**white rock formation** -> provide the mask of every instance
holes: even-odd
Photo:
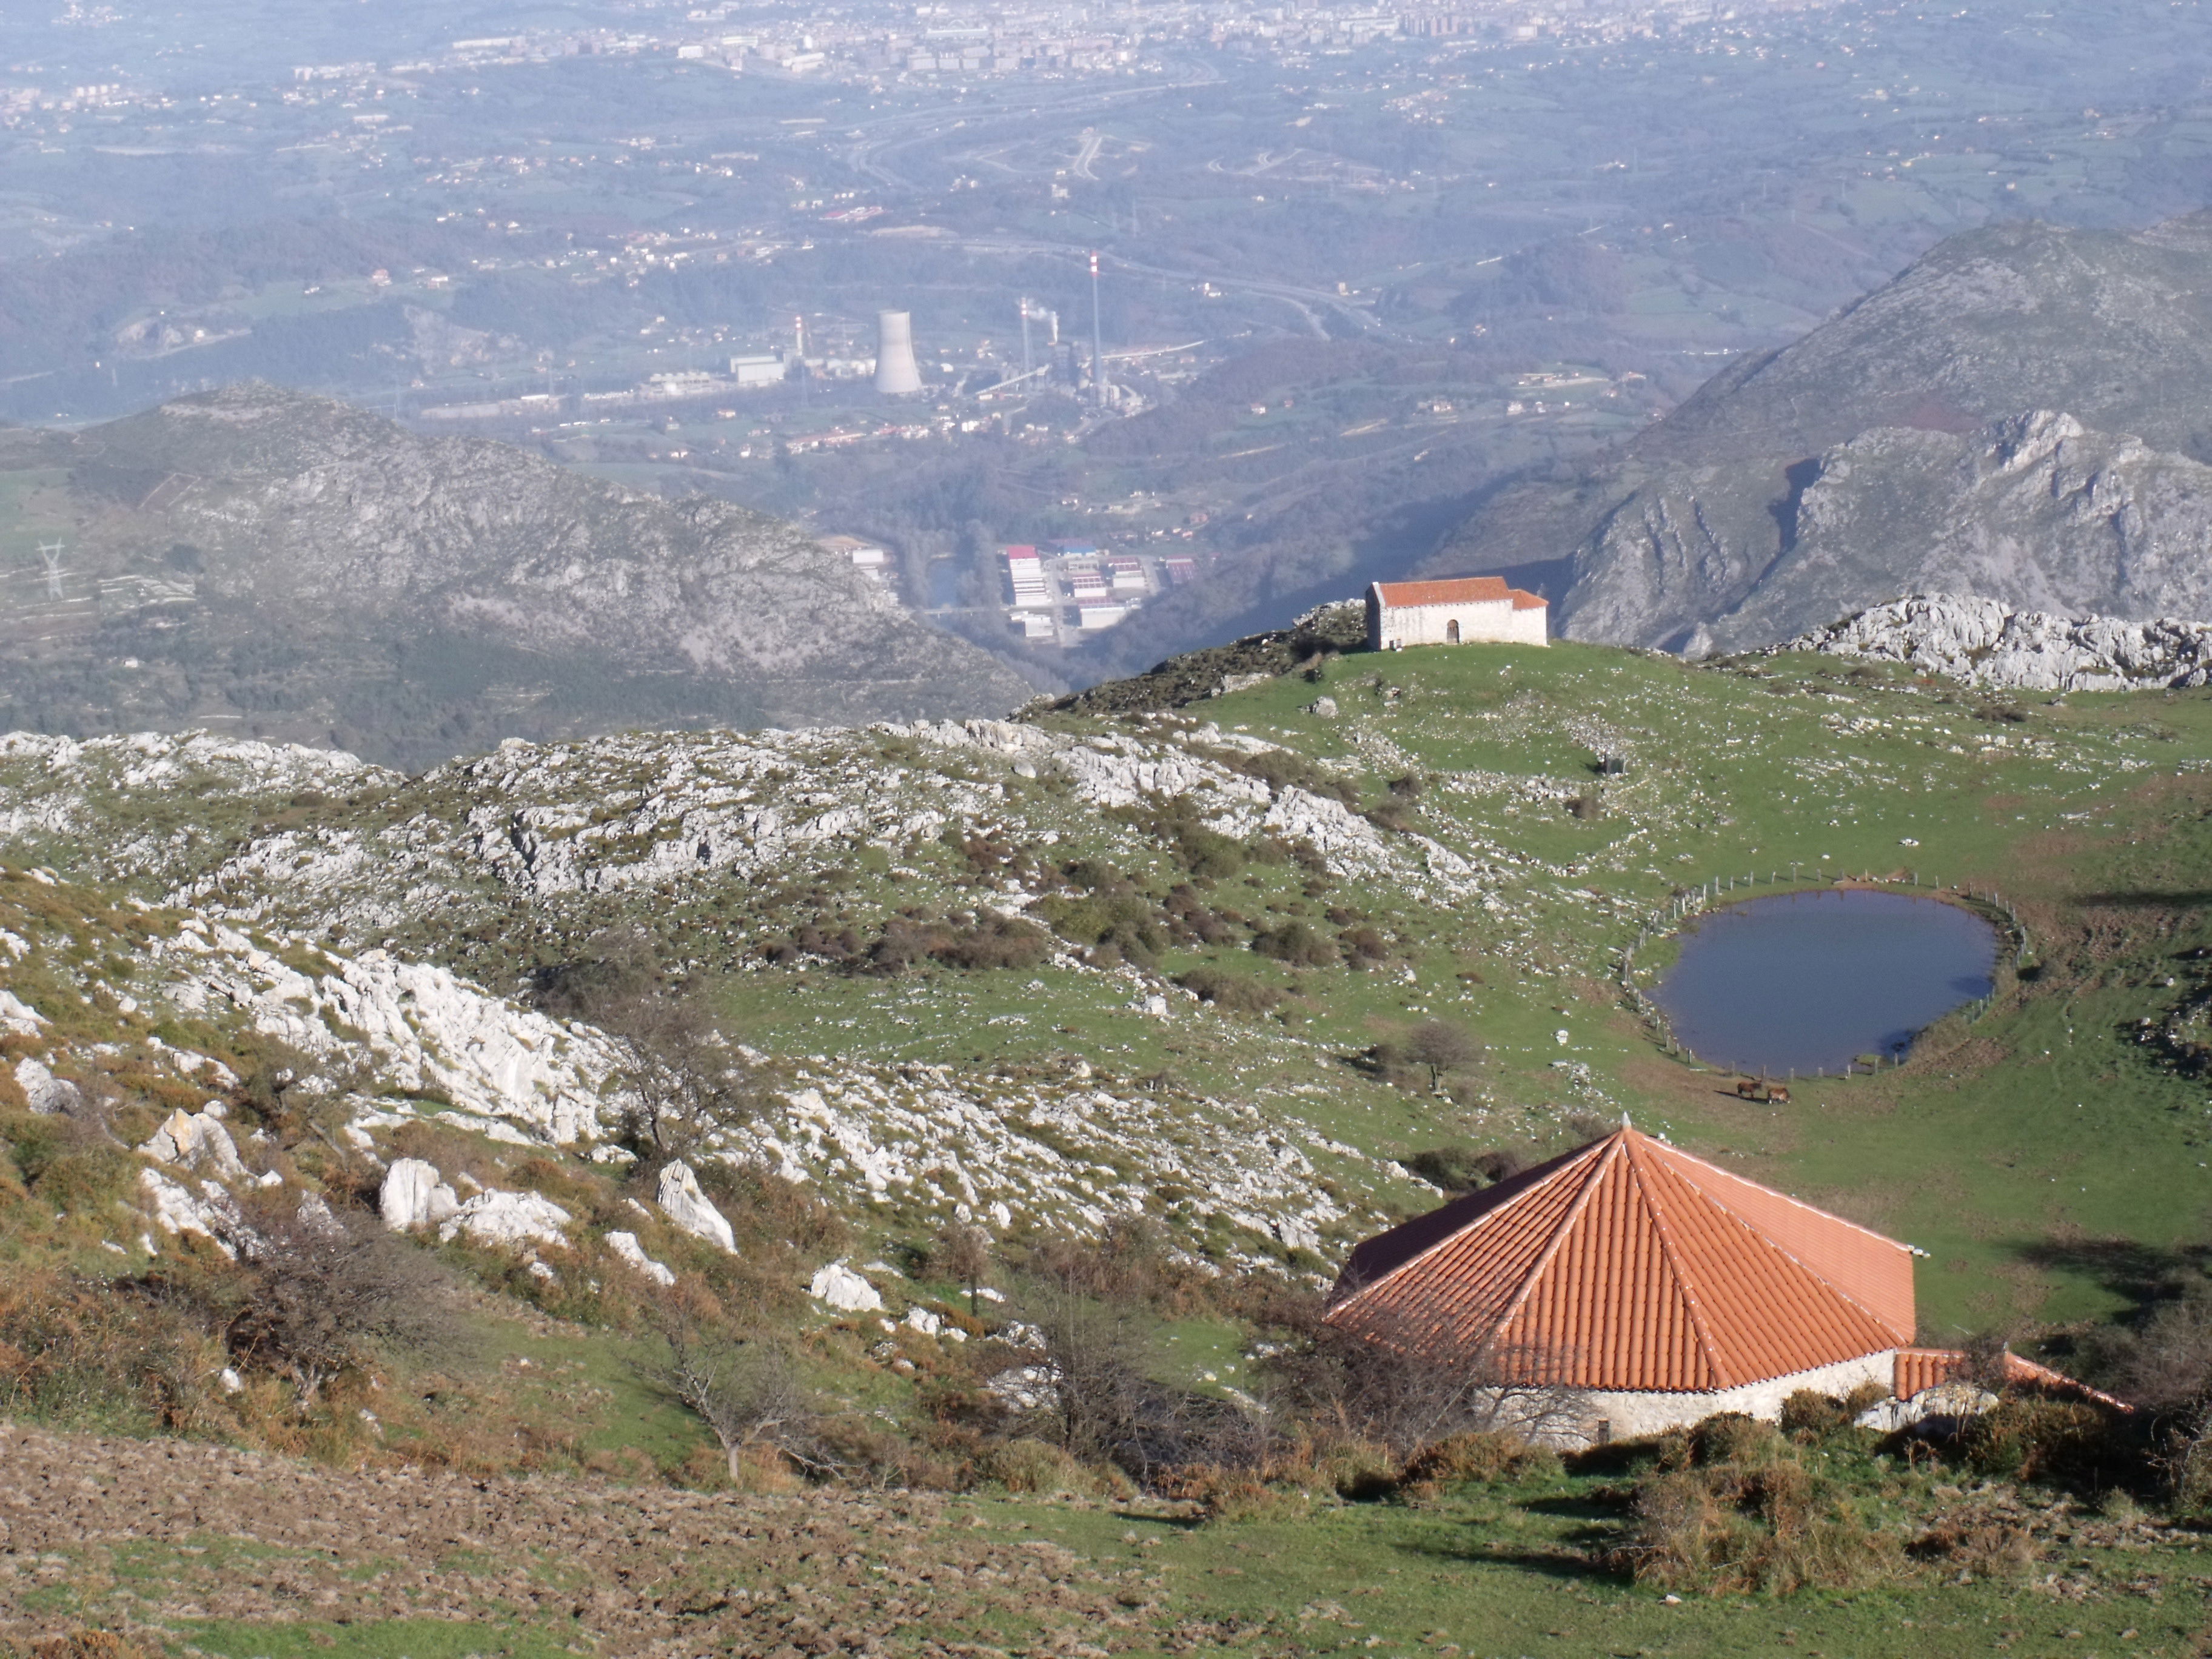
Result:
[[[2067,691],[2104,691],[2203,685],[2212,682],[2212,624],[2169,618],[2138,623],[2093,615],[2069,616],[2010,608],[1998,601],[1966,596],[1922,593],[1871,608],[1826,628],[1803,634],[1773,650],[1802,651],[1905,664],[1969,684],[1995,688]]]
[[[14,1067],[14,1076],[33,1112],[42,1114],[63,1113],[73,1109],[82,1099],[76,1085],[56,1078],[49,1067],[38,1060],[27,1056],[18,1059]]]
[[[1931,1419],[1963,1419],[1979,1416],[1998,1405],[1998,1397],[1966,1381],[1934,1385],[1904,1401],[1893,1398],[1877,1403],[1855,1419],[1856,1425],[1889,1433]]]
[[[138,1151],[162,1163],[191,1169],[209,1162],[226,1177],[240,1178],[246,1173],[227,1129],[210,1111],[189,1114],[179,1108]]]
[[[731,1224],[702,1191],[693,1169],[680,1160],[665,1164],[659,1176],[658,1202],[672,1224],[679,1230],[716,1244],[731,1254],[737,1254]]]
[[[597,1135],[605,1083],[617,1065],[612,1047],[600,1032],[519,1008],[441,969],[398,961],[378,949],[355,959],[329,957],[334,971],[312,979],[231,928],[217,926],[210,936],[185,928],[164,952],[190,972],[171,999],[186,1012],[200,1012],[221,1000],[249,1011],[255,1026],[317,1057],[342,1048],[331,1021],[364,1034],[374,1055],[403,1091],[436,1088],[466,1114],[521,1123],[534,1140],[567,1146]]]
[[[453,1188],[443,1182],[437,1169],[425,1160],[402,1158],[391,1163],[380,1192],[380,1212],[385,1225],[395,1231],[441,1224],[455,1217],[461,1206]]]
[[[6,990],[0,988],[0,1032],[27,1036],[38,1036],[41,1026],[47,1023],[41,1015]]]
[[[461,1204],[457,1212],[440,1227],[440,1242],[449,1242],[464,1234],[474,1242],[489,1244],[565,1243],[564,1228],[573,1218],[564,1208],[536,1193],[494,1190],[481,1193]]]
[[[616,1231],[606,1234],[606,1243],[615,1255],[661,1286],[674,1285],[677,1276],[672,1269],[647,1254],[635,1234],[628,1231]]]
[[[852,1068],[845,1077],[797,1089],[784,1097],[784,1108],[732,1138],[732,1153],[755,1156],[786,1179],[843,1192],[857,1182],[870,1197],[964,1205],[1003,1234],[1020,1212],[1095,1231],[1117,1215],[1139,1213],[1158,1184],[1172,1179],[1190,1189],[1197,1209],[1292,1247],[1319,1250],[1323,1231],[1347,1213],[1325,1189],[1313,1153],[1326,1156],[1337,1171],[1374,1167],[1354,1151],[1242,1102],[1208,1097],[1203,1109],[1222,1133],[1194,1137],[1187,1129],[1190,1106],[1139,1091],[1120,1095],[1082,1083],[1000,1085],[960,1078],[939,1067]],[[1122,1165],[1086,1161],[1058,1150],[1073,1142]]]
[[[983,1385],[986,1390],[1013,1409],[1024,1411],[1039,1410],[1053,1400],[1059,1381],[1057,1370],[1048,1365],[1031,1365],[1005,1370],[994,1375]]]
[[[203,1182],[203,1196],[198,1196],[151,1168],[140,1170],[140,1186],[152,1201],[154,1221],[170,1235],[196,1234],[210,1238],[226,1256],[236,1258],[235,1242],[252,1238],[227,1194],[212,1182]]]
[[[843,1312],[880,1311],[884,1305],[880,1294],[874,1286],[841,1261],[823,1267],[814,1276],[810,1285],[810,1296],[832,1308]]]

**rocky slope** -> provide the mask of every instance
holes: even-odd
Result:
[[[418,439],[385,420],[322,399],[252,385],[194,397],[77,434],[18,429],[0,432],[0,605],[9,623],[0,654],[0,714],[5,723],[76,732],[209,726],[244,735],[331,744],[411,771],[510,734],[543,738],[643,725],[803,726],[882,717],[1003,713],[1032,690],[988,654],[931,629],[796,529],[718,501],[669,501],[586,478],[509,447],[475,439]]]
[[[79,873],[161,893],[131,953],[141,967],[126,981],[62,967],[83,922],[31,931],[11,979],[31,993],[52,971],[113,1019],[73,1042],[33,1004],[18,1003],[15,1091],[36,1109],[49,1085],[91,1091],[118,1053],[185,1080],[204,1063],[149,1037],[164,1019],[211,1020],[283,1042],[345,1085],[343,1118],[362,1151],[388,1158],[392,1133],[423,1119],[507,1141],[607,1156],[630,1100],[619,1050],[591,1027],[554,1020],[408,952],[448,956],[457,939],[496,940],[484,963],[514,969],[514,938],[550,933],[566,950],[644,908],[697,955],[694,967],[762,968],[717,908],[728,887],[799,883],[859,864],[871,847],[913,850],[1024,819],[1022,833],[1094,847],[1147,792],[1188,797],[1226,828],[1309,839],[1346,872],[1478,899],[1496,879],[1437,844],[1401,854],[1335,799],[1268,786],[1191,750],[1268,748],[1206,727],[1182,743],[1094,740],[995,722],[757,736],[653,734],[544,748],[511,740],[491,757],[438,769],[413,783],[340,754],[208,738],[0,738],[0,846],[64,858]],[[1378,1218],[1375,1198],[1409,1188],[1403,1170],[1333,1139],[1285,1100],[1258,1101],[1101,1078],[1085,1062],[973,1071],[793,1055],[757,1121],[714,1139],[715,1154],[825,1191],[838,1206],[890,1205],[910,1217],[978,1218],[999,1231],[1048,1225],[1094,1232],[1175,1191],[1184,1237],[1217,1234],[1232,1258],[1256,1249],[1312,1252]],[[1120,976],[1134,1018],[1165,1021],[1195,999],[1134,972]],[[366,825],[294,830],[272,821],[304,798],[313,817],[346,817],[339,793],[382,807]],[[154,1212],[220,1231],[193,1199],[148,1189]],[[1014,918],[1035,896],[1006,882],[987,893],[990,908]],[[920,871],[890,868],[889,887],[911,899],[928,890]],[[143,804],[171,793],[196,802],[184,823]],[[387,939],[403,948],[341,952],[333,940]],[[12,879],[72,891],[39,868]]]
[[[120,1101],[153,1166],[86,1249],[146,1255],[174,1228],[221,1238],[276,1165],[241,1138],[224,1160],[208,1099],[268,1118],[233,1085],[285,1069],[333,1146],[406,1174],[407,1215],[534,1260],[565,1284],[684,1267],[690,1195],[679,1187],[585,1202],[562,1182],[618,1172],[635,1141],[633,1056],[547,990],[641,938],[664,980],[699,985],[757,1082],[746,1116],[716,1124],[690,1155],[708,1184],[750,1170],[819,1196],[857,1235],[844,1266],[816,1255],[791,1282],[896,1319],[913,1293],[874,1262],[965,1218],[1003,1239],[1107,1233],[1122,1217],[1148,1216],[1187,1261],[1321,1274],[1351,1241],[1436,1194],[1401,1162],[1448,1143],[1544,1145],[1577,1112],[1663,1124],[1685,1105],[1644,1075],[1636,945],[1689,897],[1793,866],[1975,879],[1977,849],[1959,841],[2001,773],[2059,811],[2176,758],[2149,727],[2031,719],[1998,731],[1958,700],[1908,682],[1870,692],[1807,651],[1754,675],[1572,646],[1342,657],[1175,710],[1041,711],[1028,721],[921,721],[796,732],[637,733],[499,747],[410,778],[340,752],[205,735],[0,740],[0,1113],[66,1115],[71,1101]],[[1427,1019],[1479,1032],[1484,1060],[1438,1079],[1391,1055]],[[430,1137],[453,1136],[545,1175],[464,1171]]]
[[[1567,636],[1703,652],[1766,645],[1905,592],[1965,591],[2021,607],[2131,618],[2212,614],[2212,574],[2199,556],[2212,523],[2212,216],[2196,215],[2133,236],[2023,223],[1991,227],[1948,240],[1883,289],[1796,343],[1732,365],[1662,422],[1601,461],[1523,481],[1489,502],[1436,558],[1433,568],[1483,568],[1571,558],[1571,580],[1555,620]]]
[[[2212,624],[2166,618],[2137,623],[2101,616],[2069,616],[2011,610],[1995,600],[1925,593],[1875,606],[1825,629],[1810,631],[1774,648],[1903,663],[1965,683],[1993,688],[2072,691],[2113,691],[2200,686],[2212,681]]]

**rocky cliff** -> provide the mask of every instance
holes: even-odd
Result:
[[[1571,557],[1571,582],[1556,612],[1567,636],[1703,652],[1769,644],[1907,591],[1966,591],[2022,607],[2131,618],[2212,614],[2212,572],[2200,558],[2212,517],[2212,216],[2197,215],[2134,236],[2018,223],[1949,240],[1881,290],[1791,346],[1735,363],[1653,428],[1607,458],[1509,488],[1464,526],[1434,565],[1473,570]]]
[[[890,716],[998,714],[1025,699],[1031,688],[984,653],[932,629],[796,528],[718,501],[671,501],[584,477],[503,445],[472,439],[426,440],[347,406],[260,386],[196,396],[82,434],[0,432],[0,526],[9,558],[0,602],[9,623],[0,651],[0,720],[64,732],[209,726],[241,734],[336,744],[410,771],[507,736],[555,738],[636,726],[803,726]]]
[[[2113,691],[2200,686],[2212,682],[2212,624],[2168,618],[2138,623],[2112,617],[2014,611],[1994,600],[1932,593],[1900,599],[1793,639],[1777,649],[1905,663],[1972,684],[2004,689],[2075,691]]]

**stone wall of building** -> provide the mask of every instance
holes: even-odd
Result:
[[[1548,643],[1548,607],[1516,608],[1511,599],[1401,607],[1380,606],[1370,598],[1369,647],[1378,650],[1431,644],[1498,642],[1542,645]]]
[[[1594,1392],[1585,1395],[1589,1425],[1578,1442],[1571,1434],[1557,1437],[1568,1444],[1642,1437],[1689,1425],[1719,1413],[1740,1413],[1765,1420],[1776,1420],[1789,1395],[1804,1389],[1840,1399],[1869,1381],[1890,1388],[1896,1362],[1895,1350],[1885,1350],[1863,1357],[1733,1389],[1702,1393],[1640,1392]]]

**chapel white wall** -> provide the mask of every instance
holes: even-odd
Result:
[[[1540,606],[1519,609],[1509,599],[1381,608],[1369,642],[1373,649],[1389,649],[1394,641],[1402,647],[1449,643],[1449,624],[1455,620],[1460,623],[1460,643],[1495,642],[1544,645],[1548,643],[1548,608]]]

